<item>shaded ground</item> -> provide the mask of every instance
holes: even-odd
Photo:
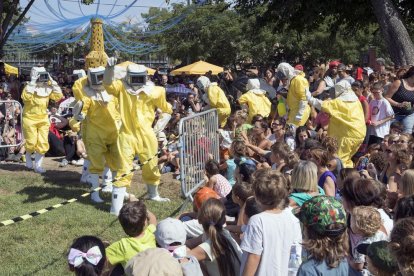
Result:
[[[11,225],[0,228],[0,242],[2,250],[0,257],[0,275],[70,275],[67,266],[66,260],[68,248],[74,239],[82,235],[94,235],[111,242],[118,240],[125,235],[116,217],[109,214],[110,202],[110,195],[101,195],[106,201],[101,204],[92,204],[88,198],[82,198],[76,202],[51,211],[34,218]],[[44,164],[47,171],[43,176],[25,169],[24,164],[0,164],[0,221],[29,213],[61,202],[79,196],[88,191],[89,185],[79,183],[81,168],[69,165],[62,168],[58,167],[59,159],[53,158],[46,158]],[[155,213],[158,219],[176,215],[182,204],[179,181],[173,179],[171,174],[164,174],[160,188],[161,195],[171,198],[171,203],[161,203],[149,201],[145,201],[148,208]],[[144,185],[141,181],[141,172],[136,172],[130,189],[138,198],[143,198],[146,194]]]

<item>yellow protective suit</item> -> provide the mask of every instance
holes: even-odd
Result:
[[[40,96],[35,92],[31,93],[27,92],[27,87],[25,87],[21,97],[24,103],[23,114],[23,134],[26,142],[25,146],[27,152],[31,153],[35,152],[44,155],[49,149],[48,135],[50,124],[47,111],[49,100],[58,101],[64,96],[61,92],[53,91],[47,96]]]
[[[212,108],[216,108],[218,113],[218,117],[219,125],[222,127],[224,127],[227,121],[227,119],[230,115],[231,113],[231,109],[230,104],[224,92],[217,84],[218,83],[211,83],[207,90],[207,94],[210,105]]]
[[[157,185],[160,183],[160,173],[158,167],[158,159],[157,155],[158,149],[158,142],[152,127],[155,117],[155,112],[158,107],[164,113],[172,114],[172,107],[166,100],[166,93],[164,88],[156,86],[152,87],[149,93],[142,91],[137,95],[133,95],[127,92],[122,80],[116,80],[110,85],[105,87],[108,92],[118,98],[120,113],[122,121],[122,126],[119,133],[122,159],[121,169],[117,171],[119,176],[123,178],[113,184],[118,187],[130,186],[133,174],[128,174],[132,169],[133,159],[137,154],[141,163],[149,161],[142,166],[142,176],[143,180],[146,184]]]
[[[335,99],[322,102],[322,106],[321,111],[328,113],[330,116],[330,120],[328,128],[328,136],[335,137],[337,138],[339,147],[338,152],[338,156],[344,162],[344,167],[349,168],[353,168],[353,163],[351,159],[356,152],[357,152],[365,137],[366,131],[363,109],[359,101],[349,102],[345,102],[339,99]]]
[[[86,94],[83,87],[88,87],[87,77],[83,77],[75,82],[72,89],[76,100],[83,102],[82,112],[87,116],[82,123],[82,139],[85,145],[90,163],[89,170],[91,174],[101,174],[104,170],[106,163],[112,171],[117,171],[120,167],[121,161],[122,163],[118,135],[121,122],[121,118],[118,109],[118,99],[110,95],[111,100],[107,103],[93,99]]]
[[[292,124],[296,126],[304,126],[309,117],[311,109],[308,104],[304,107],[302,115],[300,121],[296,118],[299,112],[300,108],[300,101],[307,101],[306,96],[306,91],[309,87],[308,81],[301,75],[296,75],[298,76],[293,77],[290,83],[287,96],[287,104],[289,109],[288,114],[288,118],[287,123]]]
[[[241,105],[245,104],[248,105],[249,110],[248,111],[248,123],[251,123],[252,119],[254,116],[259,114],[265,118],[269,116],[271,109],[271,103],[265,94],[266,93],[257,93],[250,91],[248,91],[248,92],[242,95],[238,100]]]

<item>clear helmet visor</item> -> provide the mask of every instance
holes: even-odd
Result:
[[[131,86],[136,87],[140,87],[146,85],[147,80],[147,76],[146,72],[127,72],[127,83]]]

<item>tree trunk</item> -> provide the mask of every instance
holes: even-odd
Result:
[[[401,66],[414,64],[414,47],[413,43],[403,22],[399,13],[391,0],[370,0],[375,14],[379,24],[391,58],[395,64]]]
[[[10,15],[13,15],[13,11],[10,11],[10,14],[7,15],[5,21],[2,22],[1,27],[2,31],[0,34],[0,59],[4,57],[4,52],[3,48],[7,41],[7,40],[13,31],[20,23],[23,19],[27,13],[30,8],[33,4],[35,0],[30,0],[29,2],[23,11],[19,16],[13,23],[13,24],[9,29],[8,27],[11,21],[11,19]],[[19,2],[20,1],[16,0],[12,2],[14,6],[17,10],[17,6]]]

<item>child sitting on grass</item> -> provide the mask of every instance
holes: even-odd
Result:
[[[106,260],[105,251],[105,247],[103,243],[99,238],[92,236],[83,236],[76,239],[71,246],[68,256],[69,269],[77,275],[92,276],[96,276],[101,275],[105,265]]]
[[[156,231],[156,225],[157,223],[155,215],[148,211],[143,201],[136,201],[125,204],[120,211],[118,218],[121,225],[124,231],[129,237],[120,240],[112,244],[106,248],[106,253],[110,268],[112,268],[120,264],[125,267],[127,263],[134,255],[147,249],[156,247],[154,232]]]
[[[211,159],[206,162],[205,167],[205,186],[210,188],[214,190],[219,196],[225,200],[226,196],[231,192],[231,186],[229,182],[225,177],[220,174],[219,166],[218,162],[212,159]]]

